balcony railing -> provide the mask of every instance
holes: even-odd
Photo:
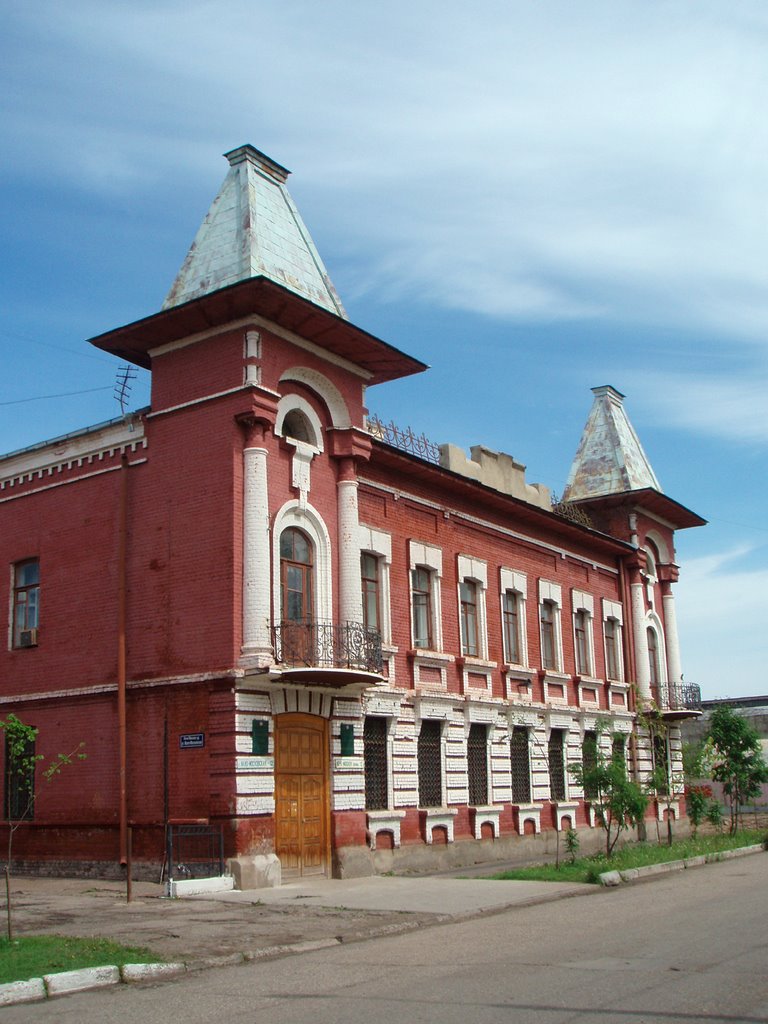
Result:
[[[352,669],[380,674],[382,667],[381,635],[377,630],[367,629],[363,624],[351,622],[342,624],[316,622],[283,622],[273,627],[273,639],[276,662],[293,667],[308,667],[338,669]]]
[[[660,710],[677,711],[697,711],[701,709],[701,694],[700,687],[696,684],[677,682],[665,682],[652,687],[653,698]]]

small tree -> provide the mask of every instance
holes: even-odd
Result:
[[[25,723],[10,712],[5,719],[0,719],[0,728],[5,734],[5,781],[4,800],[8,831],[5,875],[7,924],[6,928],[8,941],[13,937],[11,892],[10,883],[14,836],[20,825],[31,817],[35,798],[35,775],[39,765],[42,769],[42,776],[47,783],[60,774],[63,768],[78,760],[85,760],[84,741],[68,754],[59,753],[46,764],[44,755],[35,752],[35,742],[38,732],[36,728]]]
[[[730,833],[734,833],[738,827],[742,805],[757,797],[763,783],[768,782],[768,769],[762,757],[760,742],[757,732],[745,718],[726,706],[721,706],[713,710],[708,736],[712,749],[712,779],[722,783],[724,793],[728,799],[730,811]]]
[[[640,786],[628,778],[624,755],[615,750],[608,758],[601,748],[599,738],[606,726],[602,723],[598,723],[598,739],[585,767],[583,762],[569,765],[569,770],[585,791],[590,793],[597,818],[605,832],[606,842],[606,857],[610,859],[622,833],[643,820],[648,800]]]

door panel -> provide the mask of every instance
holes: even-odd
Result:
[[[286,714],[275,718],[275,799],[276,850],[284,873],[301,875],[326,873],[329,862],[328,740],[326,720],[317,717],[299,714]]]

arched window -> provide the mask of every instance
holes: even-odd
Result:
[[[660,679],[660,665],[659,658],[658,639],[656,631],[651,627],[647,627],[647,640],[650,671],[650,682],[652,686],[658,686]]]
[[[312,622],[314,615],[312,578],[313,574],[313,551],[311,542],[305,533],[297,528],[292,527],[283,531],[280,537],[281,595],[281,618],[282,622],[303,623]]]
[[[312,444],[316,444],[314,433],[306,415],[301,411],[297,409],[292,409],[285,415],[282,426],[283,435],[294,439]]]

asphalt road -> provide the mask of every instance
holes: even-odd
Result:
[[[289,1024],[391,1024],[396,1021],[450,1024],[604,1022],[608,1024],[692,1024],[696,1022],[768,1022],[768,857],[760,855],[661,877],[654,881],[602,892],[586,900],[575,899],[516,909],[465,922],[428,928],[402,936],[349,945],[271,962],[212,970],[161,985],[138,988],[125,986],[0,1011],[4,1022],[154,1024],[211,1022]]]

